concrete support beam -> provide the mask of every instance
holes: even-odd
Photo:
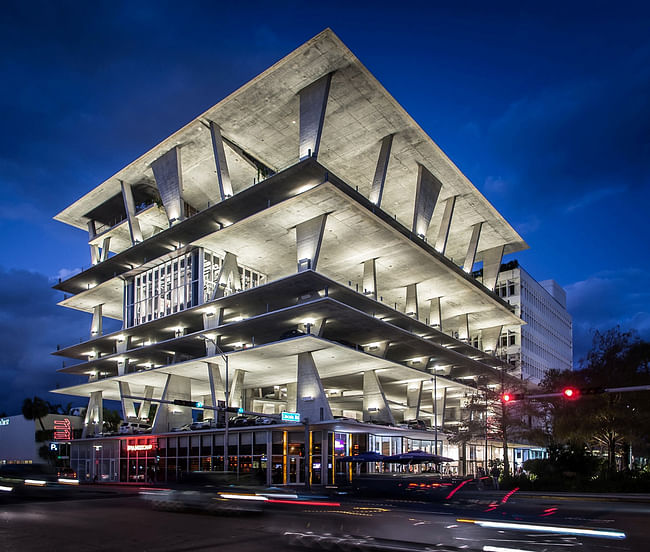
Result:
[[[420,413],[423,385],[423,381],[418,382],[414,382],[407,384],[407,410],[405,411],[404,420],[410,420],[419,419]]]
[[[103,406],[102,391],[95,391],[90,393],[90,396],[88,406],[86,410],[82,432],[82,438],[86,438],[103,433]]]
[[[441,301],[442,297],[437,297],[430,299],[429,318],[429,325],[433,327],[437,327],[442,332],[442,314]]]
[[[210,131],[216,168],[216,172],[219,191],[219,196],[222,201],[233,196],[233,190],[227,163],[221,131],[220,127],[212,121],[210,121]]]
[[[502,245],[484,251],[482,252],[483,264],[483,285],[492,291],[495,289],[496,284],[500,268],[504,250],[504,246]]]
[[[118,381],[122,410],[123,419],[126,421],[133,421],[137,420],[137,417],[134,400],[126,397],[132,396],[128,382]]]
[[[208,362],[207,365],[208,377],[210,388],[210,406],[214,406],[218,404],[218,401],[225,401],[225,388],[218,364]],[[204,411],[204,418],[209,419],[214,419],[215,411]]]
[[[393,415],[388,405],[382,386],[374,369],[363,373],[363,421],[380,421],[392,424],[396,423],[395,422]]]
[[[452,196],[446,200],[441,224],[435,245],[435,249],[444,256],[446,249],[454,210],[457,196]]]
[[[306,87],[299,92],[300,106],[300,132],[299,159],[302,160],[308,157],[317,157],[321,138],[332,75],[331,73],[322,77]]]
[[[99,246],[95,244],[90,244],[91,263],[93,266],[98,264],[100,261],[101,255]]]
[[[191,407],[180,406],[172,404],[164,404],[160,403],[157,409],[153,424],[152,434],[168,432],[173,428],[181,426],[192,422],[192,411]],[[190,378],[184,377],[178,375],[168,374],[167,379],[162,394],[162,399],[172,401],[176,399],[191,400],[191,382]]]
[[[296,381],[291,383],[287,384],[287,412],[297,412],[298,404],[298,387]]]
[[[93,307],[93,313],[91,322],[90,335],[91,339],[101,336],[103,333],[103,317],[102,313],[103,305],[101,304]]]
[[[316,270],[326,222],[327,214],[324,214],[299,224],[296,227],[297,261],[298,272],[311,269]]]
[[[132,245],[143,241],[143,237],[139,223],[136,214],[135,204],[131,186],[130,184],[122,181],[120,181],[121,189],[130,235]]]
[[[417,284],[413,283],[406,286],[406,304],[405,313],[409,316],[419,320],[418,296],[417,295]]]
[[[237,408],[244,407],[244,399],[243,395],[244,387],[243,389],[245,372],[240,369],[236,369],[232,378],[229,397],[229,406],[235,407]]]
[[[481,338],[483,350],[485,352],[490,352],[495,353],[499,345],[499,341],[503,326],[494,326],[496,327],[485,328],[481,329]]]
[[[472,228],[472,232],[465,259],[463,269],[467,273],[471,273],[475,262],[476,254],[483,222],[475,224]]]
[[[377,259],[370,259],[363,262],[363,279],[362,283],[364,296],[365,295],[371,296],[376,301],[377,297],[376,260]]]
[[[380,358],[385,358],[387,353],[390,342],[386,340],[375,343],[370,344],[364,347],[364,352],[373,356]]]
[[[447,387],[435,391],[432,387],[432,402],[434,406],[433,409],[434,416],[432,422],[432,426],[440,428],[444,427],[445,411],[447,400]]]
[[[90,241],[94,240],[97,234],[96,229],[95,221],[91,219],[92,220],[88,220],[87,224],[89,236],[89,241]]]
[[[180,151],[180,147],[174,147],[156,160],[151,165],[158,190],[170,224],[171,225],[184,219],[184,204],[182,194],[183,190]]]
[[[223,324],[224,309],[221,307],[215,307],[213,312],[207,312],[203,313],[203,329],[208,330],[216,328]]]
[[[416,192],[412,230],[415,234],[421,237],[426,237],[429,226],[442,185],[442,184],[431,172],[422,165],[418,163],[418,171]]]
[[[322,318],[318,319],[315,319],[309,322],[303,324],[304,332],[308,334],[313,335],[317,337],[322,337],[326,322],[327,322],[327,318]]]
[[[301,419],[307,419],[311,422],[315,422],[332,419],[331,409],[312,355],[310,352],[306,352],[297,354],[297,410],[301,415]]]
[[[151,407],[151,400],[153,396],[153,392],[154,388],[151,386],[145,386],[144,390],[144,394],[145,400],[143,400],[139,407],[138,414],[138,419],[143,422],[145,422],[149,419],[149,415]]]
[[[369,196],[369,200],[376,205],[380,207],[389,162],[393,139],[394,135],[392,134],[383,138],[377,163],[376,169]]]
[[[243,288],[242,281],[237,260],[237,256],[230,252],[226,252],[223,263],[220,269],[213,293],[212,300],[223,297],[227,288],[231,288],[235,291],[239,291]]]

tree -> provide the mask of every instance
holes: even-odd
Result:
[[[122,420],[118,411],[105,408],[103,410],[103,421],[105,428],[108,432],[114,432],[118,431],[119,426]]]
[[[40,424],[42,431],[46,431],[42,419],[44,417],[49,413],[48,403],[44,400],[36,396],[31,399],[27,397],[24,401],[22,407],[22,415],[28,420],[38,420]]]

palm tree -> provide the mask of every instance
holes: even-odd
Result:
[[[43,431],[45,431],[45,427],[41,419],[49,413],[48,403],[44,400],[35,396],[33,399],[27,398],[23,401],[22,412],[23,416],[28,420],[38,420]]]

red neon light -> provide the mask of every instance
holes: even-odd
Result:
[[[292,504],[306,505],[321,506],[328,506],[339,507],[342,505],[339,503],[322,502],[312,501],[290,500],[273,499],[269,499],[267,502],[271,503]]]
[[[504,496],[501,501],[502,504],[505,504],[512,495],[520,489],[517,487],[510,491],[505,495]]]
[[[470,479],[462,481],[457,487],[456,487],[447,495],[446,499],[450,499],[456,492],[466,484],[471,481]]]
[[[146,451],[153,450],[153,444],[144,444],[140,445],[127,445],[127,451]]]
[[[72,429],[70,419],[66,418],[62,420],[54,420],[53,424],[54,426],[54,440],[60,440],[67,441],[72,440]]]

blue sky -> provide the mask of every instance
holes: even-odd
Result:
[[[0,343],[0,411],[16,411],[23,398],[73,381],[54,372],[61,360],[48,356],[58,343],[69,344],[88,334],[89,317],[54,306],[61,297],[50,289],[51,280],[90,263],[85,233],[52,221],[54,214],[324,28],[330,26],[529,243],[532,249],[516,257],[536,279],[554,278],[567,290],[570,311],[574,318],[576,360],[583,356],[590,344],[590,330],[622,325],[650,338],[650,281],[648,214],[650,179],[650,11],[647,3],[549,2],[531,8],[522,3],[485,2],[439,3],[434,2],[362,3],[249,2],[233,5],[216,2],[21,2],[4,2],[0,28],[2,86],[0,93],[3,131],[0,135]]]

